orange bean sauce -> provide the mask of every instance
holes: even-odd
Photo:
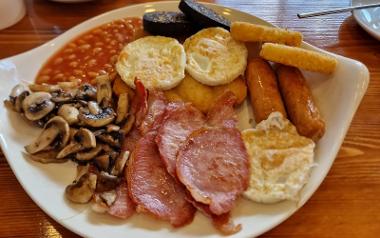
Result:
[[[97,76],[104,74],[111,74],[115,72],[114,65],[121,50],[126,44],[144,35],[141,18],[126,18],[113,21],[95,28],[77,37],[65,45],[46,62],[39,72],[36,79],[36,83],[44,83],[53,84],[64,81],[76,81],[80,83],[89,82]]]

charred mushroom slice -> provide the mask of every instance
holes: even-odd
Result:
[[[118,157],[115,162],[115,164],[112,170],[111,174],[117,176],[121,175],[129,158],[130,152],[128,151],[123,151]]]
[[[79,99],[86,100],[96,100],[97,98],[97,93],[96,88],[89,84],[82,84],[79,88],[77,95],[78,100]]]
[[[91,199],[97,186],[97,176],[91,173],[87,173],[80,177],[79,181],[74,181],[72,185],[67,186],[65,192],[67,198],[71,201],[75,203],[88,203]]]
[[[110,79],[108,75],[101,75],[96,78],[97,86],[97,101],[100,105],[103,101],[107,101],[110,102],[112,98],[112,90],[111,83]]]
[[[71,154],[81,151],[85,149],[92,148],[96,147],[96,139],[92,132],[89,130],[85,128],[80,128],[76,134],[74,136],[74,140],[68,145],[64,148],[58,153],[57,158],[63,158]]]
[[[53,110],[55,106],[55,103],[51,101],[52,97],[50,93],[44,92],[36,92],[31,94],[24,99],[22,103],[22,107],[26,118],[32,121],[35,121],[41,119]]]
[[[80,161],[86,161],[91,160],[101,152],[102,148],[102,146],[101,145],[97,145],[96,147],[87,151],[85,151],[77,153],[75,158]]]
[[[128,107],[129,107],[128,94],[126,93],[124,93],[119,96],[117,108],[117,117],[115,123],[120,123],[127,117]]]
[[[59,116],[55,116],[47,122],[44,129],[37,139],[33,143],[29,145],[25,146],[26,151],[31,154],[34,154],[45,149],[50,145],[57,139],[60,140],[56,144],[59,149],[63,147],[68,143],[70,132],[69,126],[67,122],[63,118]]]
[[[111,175],[103,171],[98,175],[97,185],[96,188],[96,192],[100,192],[100,193],[116,189],[120,182],[120,179],[116,176]]]
[[[105,108],[98,114],[94,114],[82,112],[79,115],[79,120],[83,122],[85,124],[92,127],[101,127],[106,125],[112,123],[115,117],[114,112],[112,108]]]
[[[34,154],[30,154],[24,153],[25,157],[26,157],[34,161],[46,164],[49,163],[63,163],[67,162],[67,159],[57,159],[56,157],[58,153],[56,150],[50,150],[48,151],[42,151]]]
[[[94,159],[96,164],[99,168],[99,169],[104,170],[108,170],[110,163],[110,158],[109,154],[103,154],[98,156]]]
[[[70,125],[76,124],[79,120],[78,118],[79,112],[79,110],[74,106],[69,104],[65,104],[61,106],[58,111],[58,115],[64,118],[68,123]]]

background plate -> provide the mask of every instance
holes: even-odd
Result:
[[[379,40],[380,40],[380,7],[376,7],[374,8],[363,9],[355,10],[353,11],[353,15],[355,19],[361,27],[374,37]],[[378,0],[353,0],[351,5],[361,5],[374,3],[378,3],[380,1]]]
[[[4,107],[0,107],[0,143],[7,160],[21,185],[36,204],[55,220],[67,228],[83,236],[90,237],[136,237],[140,236],[149,237],[216,237],[221,236],[212,226],[210,221],[198,213],[191,225],[178,229],[172,229],[167,223],[156,220],[146,215],[136,214],[131,218],[125,221],[116,219],[106,215],[101,215],[91,212],[87,206],[71,204],[64,199],[64,189],[66,185],[72,182],[75,174],[75,167],[74,163],[44,165],[27,160],[22,156],[23,146],[31,142],[40,130],[30,126],[15,113],[7,111]],[[326,121],[326,135],[317,143],[315,160],[318,166],[313,169],[310,180],[303,190],[299,202],[283,202],[272,205],[264,205],[253,203],[243,199],[239,200],[232,214],[235,221],[243,225],[242,231],[231,237],[250,237],[259,235],[272,228],[287,218],[306,202],[323,180],[330,168],[340,147],[355,112],[367,88],[369,77],[367,68],[359,62],[338,55],[333,55],[340,61],[334,74],[328,76],[314,73],[305,72],[314,96]],[[67,42],[79,34],[104,23],[120,18],[136,16],[141,17],[145,11],[160,10],[177,10],[178,2],[157,2],[130,6],[112,11],[91,19],[75,27],[49,42],[28,52],[9,58],[0,61],[0,100],[7,99],[12,87],[20,82],[28,83],[33,81],[41,65],[57,50]],[[261,24],[271,25],[263,20],[246,13],[216,5],[208,4],[213,9],[231,19]],[[246,102],[239,110],[241,128],[249,127],[248,119],[253,117]],[[317,51],[321,50],[304,43],[301,47]]]

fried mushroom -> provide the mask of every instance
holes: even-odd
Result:
[[[94,193],[97,186],[97,175],[96,175],[92,173],[86,173],[80,177],[78,181],[74,181],[74,182],[66,187],[65,192],[66,197],[71,201],[75,203],[79,203],[83,204],[88,203],[91,199]]]
[[[96,147],[96,139],[92,132],[88,129],[84,128],[80,128],[75,134],[74,136],[74,140],[73,140],[65,147],[58,153],[57,158],[63,158],[71,154],[87,149]]]
[[[44,129],[35,141],[29,145],[25,146],[25,150],[30,154],[34,154],[45,149],[49,146],[55,142],[55,146],[58,149],[63,148],[68,143],[70,134],[70,129],[68,124],[63,118],[59,116],[55,116],[46,123]]]
[[[48,114],[54,109],[55,105],[55,103],[51,101],[52,97],[53,96],[49,93],[45,92],[36,92],[29,95],[23,100],[22,104],[22,108],[24,112],[25,117],[30,120],[33,121],[39,120]]]

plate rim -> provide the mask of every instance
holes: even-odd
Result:
[[[303,41],[302,43],[302,47],[311,49],[315,51],[323,52],[327,54],[336,56],[337,57],[341,57],[354,63],[357,65],[362,75],[363,83],[363,89],[360,93],[358,103],[354,106],[352,115],[348,120],[347,126],[343,128],[344,133],[342,134],[343,140],[333,153],[334,157],[329,164],[328,168],[325,169],[324,172],[310,193],[306,194],[303,202],[298,205],[296,209],[288,213],[287,215],[261,230],[257,235],[260,235],[272,229],[280,224],[291,216],[303,206],[317,190],[325,179],[333,164],[350,126],[353,118],[367,90],[370,78],[368,69],[364,64],[356,60],[335,54],[319,48]],[[0,60],[0,62],[9,60],[13,60],[28,56],[36,51],[42,50],[58,38],[64,37],[65,34],[69,35],[74,30],[89,22],[113,13],[117,11],[122,11],[129,8],[138,7],[148,4],[158,5],[173,4],[179,1],[160,1],[158,2],[147,2],[129,5],[124,7],[114,9],[95,16],[84,21],[72,27],[63,33],[39,46],[22,53],[9,57]],[[16,169],[13,166],[15,165],[7,158],[11,158],[8,153],[9,152],[6,148],[6,141],[3,132],[0,127],[0,145],[3,150],[4,155],[12,171],[21,185],[23,189],[38,207],[42,210],[52,219],[69,230],[81,236],[87,236],[87,234],[83,233],[80,229],[70,225],[71,224],[65,222],[65,219],[58,219],[53,213],[41,206],[39,201],[33,197],[31,193],[26,189],[26,185],[22,182]],[[219,4],[204,2],[201,3],[211,6],[222,7],[241,13],[250,15],[264,22],[269,25],[274,26],[275,25],[255,15],[237,9]],[[50,56],[54,54],[56,52],[52,52]]]

